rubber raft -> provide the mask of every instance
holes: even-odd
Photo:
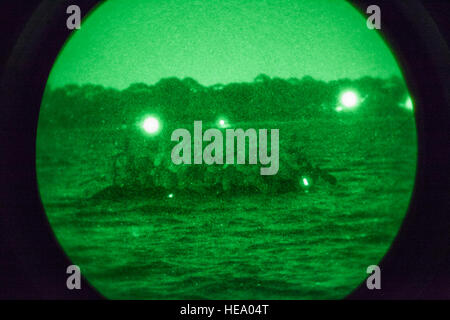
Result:
[[[146,194],[152,193],[162,195],[181,194],[188,194],[192,193],[210,195],[228,194],[232,195],[251,194],[255,193],[272,194],[304,191],[313,189],[318,185],[337,185],[337,179],[326,170],[319,168],[302,156],[296,155],[288,158],[280,157],[279,171],[274,175],[260,175],[261,165],[251,165],[247,164],[233,165],[227,164],[219,165],[215,164],[209,165],[174,165],[168,158],[156,157],[152,159],[141,157],[127,157],[123,159],[116,159],[114,164],[112,184],[109,189],[121,193],[130,194],[142,192]]]

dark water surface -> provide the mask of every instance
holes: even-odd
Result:
[[[269,128],[280,128],[280,137],[285,127],[298,132],[296,141],[314,163],[327,170],[339,180],[337,186],[321,185],[307,192],[266,195],[262,194],[221,197],[199,197],[191,196],[122,198],[113,200],[91,197],[111,184],[111,157],[116,139],[113,132],[100,129],[66,129],[50,130],[40,129],[37,142],[37,168],[40,191],[46,212],[58,240],[68,255],[92,284],[107,298],[166,299],[308,299],[341,298],[350,293],[366,276],[367,266],[379,263],[391,244],[405,216],[414,184],[417,150],[414,122],[387,118],[343,119],[304,121],[265,124]]]

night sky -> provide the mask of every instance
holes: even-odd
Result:
[[[166,0],[108,0],[89,15],[82,23],[82,29],[75,32],[59,55],[48,82],[54,87],[70,83],[82,84],[89,83],[122,89],[136,82],[154,83],[165,77],[191,77],[205,85],[234,82],[251,81],[260,73],[285,78],[309,75],[317,79],[328,80],[343,78],[357,78],[363,76],[387,77],[400,74],[397,62],[377,31],[366,28],[366,17],[343,0],[231,0],[194,1]]]

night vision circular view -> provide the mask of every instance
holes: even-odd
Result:
[[[55,237],[72,262],[103,297],[118,299],[337,299],[347,296],[368,276],[367,267],[379,263],[390,247],[406,214],[414,185],[417,155],[414,103],[393,53],[378,31],[367,26],[367,15],[344,1],[327,0],[135,1],[109,0],[95,7],[68,39],[53,65],[42,101],[38,127],[36,162],[40,195]]]

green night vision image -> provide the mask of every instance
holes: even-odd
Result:
[[[417,142],[413,100],[394,55],[378,30],[370,30],[366,24],[367,16],[345,1],[327,0],[239,0],[225,1],[163,0],[107,0],[93,9],[65,43],[51,70],[41,104],[36,145],[36,167],[40,196],[55,237],[71,261],[80,267],[82,275],[106,298],[117,299],[340,299],[349,294],[367,278],[367,266],[379,264],[391,246],[406,215],[414,186],[417,156]],[[249,164],[250,144],[246,145],[245,163],[175,164],[170,156],[177,142],[170,140],[175,129],[184,128],[194,134],[194,121],[202,121],[203,131],[214,128],[224,136],[229,129],[256,129],[279,130],[278,171],[272,175],[260,175],[261,165]],[[269,138],[268,153],[277,151]]]

